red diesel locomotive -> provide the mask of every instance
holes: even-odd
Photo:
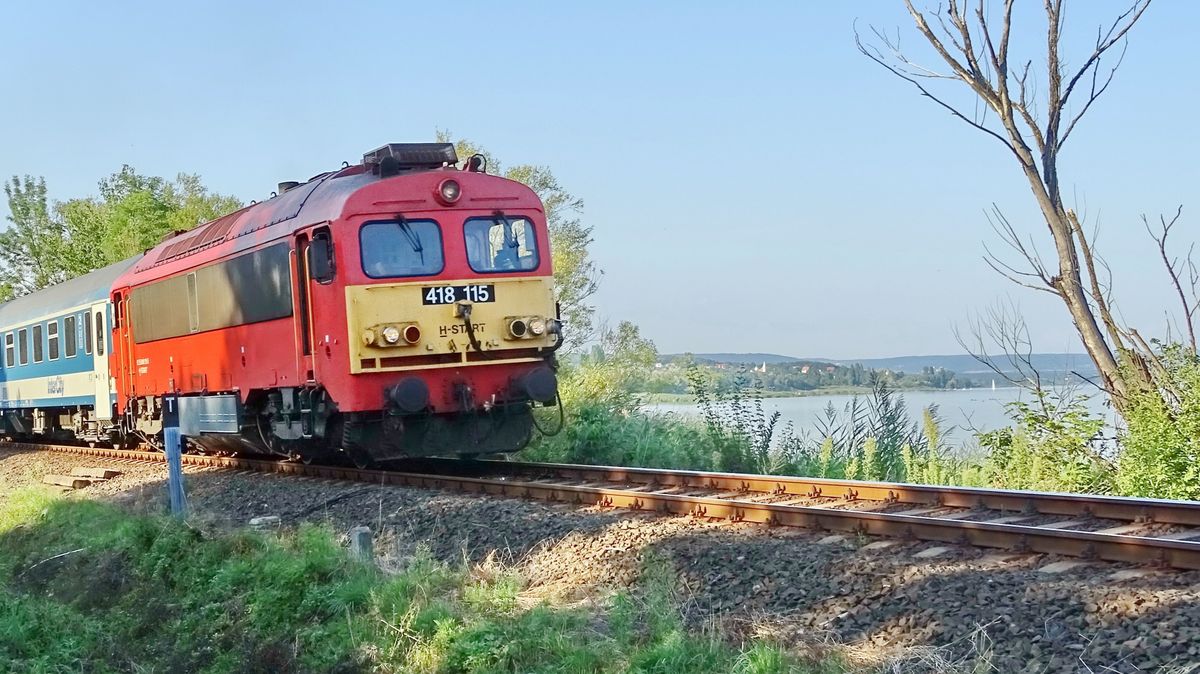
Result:
[[[522,448],[532,435],[534,406],[558,404],[554,354],[562,342],[562,328],[553,296],[552,265],[543,206],[532,189],[486,172],[482,157],[471,157],[460,171],[452,144],[390,144],[364,155],[363,164],[316,176],[305,183],[281,183],[278,195],[168,239],[133,264],[111,287],[114,318],[111,362],[121,434],[150,440],[160,432],[164,396],[178,395],[181,431],[194,444],[208,451],[264,451],[312,461],[343,453],[359,465],[409,456],[509,452]]]

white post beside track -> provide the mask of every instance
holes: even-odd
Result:
[[[167,484],[171,511],[174,516],[181,518],[186,517],[186,501],[182,469],[182,438],[179,426],[178,398],[174,395],[164,396],[163,419],[163,437],[168,469],[168,479]]]

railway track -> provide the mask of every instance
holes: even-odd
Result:
[[[383,485],[408,486],[665,513],[925,541],[1188,569],[1200,569],[1200,502],[1162,500],[725,473],[498,461],[415,460],[399,470],[368,470],[336,466],[316,466],[254,458],[183,455],[183,465],[303,476]],[[126,461],[163,462],[163,454],[150,452],[54,445],[11,444],[12,448],[50,451]]]

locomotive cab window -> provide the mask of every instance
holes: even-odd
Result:
[[[437,223],[431,220],[406,220],[401,218],[393,221],[371,222],[363,225],[360,231],[361,262],[364,273],[371,278],[403,277],[433,275],[441,272],[444,265],[441,231]]]
[[[333,279],[336,271],[333,244],[331,234],[328,228],[324,227],[314,231],[312,240],[308,247],[308,256],[307,263],[311,278],[321,284],[329,284]]]
[[[536,269],[539,264],[539,257],[533,224],[526,218],[497,215],[492,217],[468,219],[463,227],[469,264],[476,273],[496,273],[514,271],[528,271]]]

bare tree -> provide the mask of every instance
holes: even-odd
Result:
[[[1109,293],[1106,269],[1075,211],[1063,205],[1058,163],[1060,152],[1082,118],[1112,82],[1126,52],[1128,34],[1145,12],[1151,0],[1136,0],[1109,24],[1098,29],[1092,50],[1078,61],[1081,65],[1072,72],[1059,52],[1064,22],[1063,0],[1045,0],[1046,36],[1044,89],[1039,87],[1033,64],[1043,62],[1042,56],[1013,62],[1009,54],[1014,0],[1005,0],[997,26],[981,0],[972,11],[952,0],[932,11],[920,11],[904,0],[918,31],[944,64],[938,70],[915,64],[900,48],[899,40],[871,27],[876,40],[867,44],[856,31],[856,45],[865,56],[913,86],[955,117],[1002,143],[1016,160],[1025,176],[1051,235],[1057,260],[1057,270],[1039,258],[1033,241],[1025,242],[996,208],[991,217],[994,228],[1023,261],[1018,265],[1008,264],[988,251],[987,262],[997,271],[1019,284],[1051,293],[1062,300],[1099,375],[1101,384],[1120,411],[1130,393],[1155,388],[1155,353],[1135,330],[1126,329],[1118,322]],[[977,100],[973,112],[957,106],[932,91],[931,85],[939,79],[965,84]],[[1167,262],[1178,289],[1183,265]],[[1165,261],[1165,240],[1171,226],[1164,219],[1160,240]],[[1186,318],[1190,323],[1197,305],[1184,299]]]
[[[979,362],[1008,384],[1025,389],[1032,395],[1039,412],[1048,419],[1057,418],[1080,398],[1076,388],[1076,383],[1066,379],[1056,393],[1051,393],[1046,379],[1034,358],[1034,349],[1028,326],[1017,304],[1010,299],[996,303],[971,319],[966,334],[956,328],[954,332],[957,342]],[[1095,385],[1094,381],[1076,371],[1069,371],[1081,383]]]

